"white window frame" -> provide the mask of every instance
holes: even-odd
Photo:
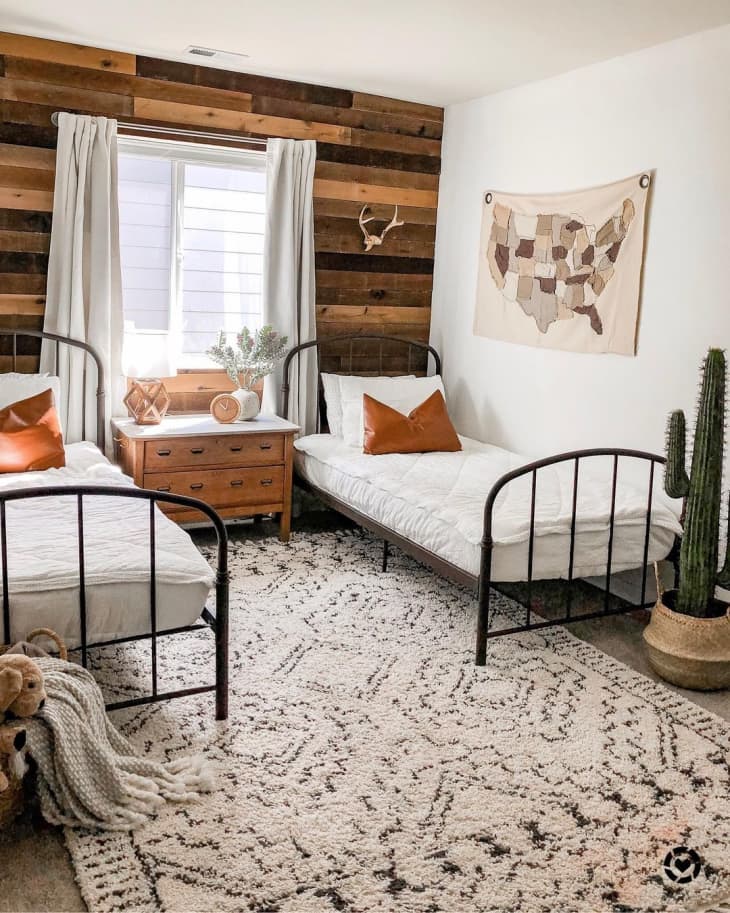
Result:
[[[177,354],[181,361],[177,368],[188,370],[197,368],[208,369],[215,367],[214,363],[206,358],[201,365],[200,356],[188,355],[187,360],[182,353],[182,314],[182,285],[184,253],[182,242],[184,234],[184,168],[186,164],[201,164],[211,166],[232,167],[261,172],[266,172],[266,151],[248,150],[156,138],[138,138],[118,135],[118,154],[172,160],[171,177],[171,209],[168,318],[168,330],[136,330],[137,335],[167,337],[169,347]]]

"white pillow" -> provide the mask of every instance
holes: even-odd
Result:
[[[325,373],[320,374],[322,382],[327,414],[327,421],[330,433],[342,438],[342,407],[340,385],[340,375]]]
[[[0,374],[0,409],[36,395],[49,389],[53,391],[54,403],[58,409],[60,402],[60,381],[58,377],[45,374],[26,374],[14,372]]]
[[[340,382],[342,377],[348,375],[321,373],[321,377],[327,412],[327,421],[330,433],[341,438],[343,434],[343,415],[341,386]],[[402,375],[401,377],[414,378],[415,375]],[[371,381],[379,378],[366,378]],[[381,379],[390,380],[390,377]]]
[[[366,377],[340,376],[340,388],[342,400],[342,436],[346,444],[363,448],[363,394],[367,394],[406,415],[419,405],[437,390],[445,393],[440,375],[427,377]]]

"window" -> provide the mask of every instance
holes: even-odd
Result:
[[[120,238],[125,326],[132,349],[166,349],[169,364],[183,368],[213,366],[204,354],[222,328],[232,337],[244,324],[254,330],[262,325],[262,285],[265,212],[265,156],[260,153],[161,141],[119,138],[119,184]]]

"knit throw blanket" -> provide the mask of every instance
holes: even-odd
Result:
[[[129,742],[116,730],[107,717],[101,692],[90,673],[80,666],[53,658],[36,659],[44,674],[47,699],[44,708],[34,717],[23,721],[27,729],[28,750],[38,767],[37,781],[42,814],[51,823],[74,827],[88,827],[109,830],[130,830],[142,824],[167,801],[189,801],[213,789],[213,778],[206,762],[199,758],[182,758],[174,762],[160,763],[137,756]]]

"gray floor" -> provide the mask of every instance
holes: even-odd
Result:
[[[86,909],[74,881],[74,874],[63,842],[62,831],[24,817],[7,833],[0,835],[0,912],[41,911],[82,911]],[[572,632],[628,666],[653,679],[659,681],[646,664],[641,635],[644,621],[636,617],[626,615],[609,619],[573,624]],[[673,689],[704,708],[730,722],[730,696],[729,692],[701,693]]]

